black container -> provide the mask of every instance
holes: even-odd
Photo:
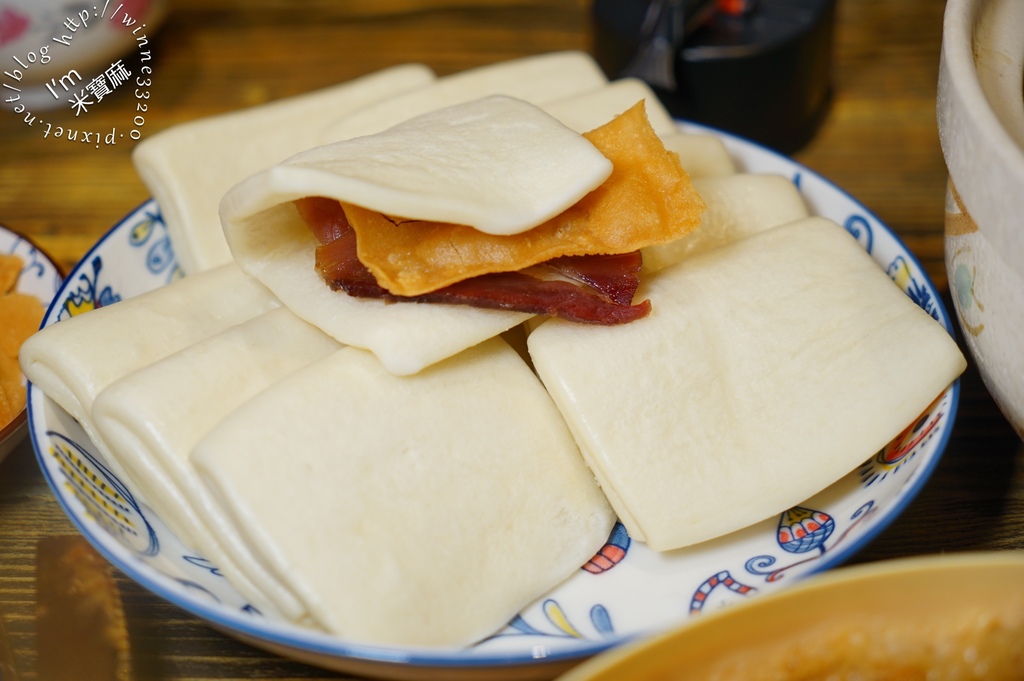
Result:
[[[674,116],[716,127],[759,142],[784,153],[793,153],[811,140],[827,110],[831,95],[831,70],[836,0],[760,0],[750,3],[747,11],[736,14],[721,9],[730,3],[702,3],[692,0],[685,4],[692,18],[674,51],[674,83],[650,83],[662,101]],[[622,77],[637,53],[644,21],[651,0],[592,0],[593,54],[610,78]]]

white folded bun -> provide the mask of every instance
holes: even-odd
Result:
[[[432,84],[364,107],[339,118],[322,133],[319,145],[380,132],[410,118],[491,95],[500,94],[524,100],[537,105],[602,87],[607,80],[597,63],[590,55],[580,51],[560,51],[499,62],[444,76]]]
[[[338,349],[341,345],[281,307],[229,328],[140,369],[111,384],[96,398],[92,412],[96,429],[160,518],[180,539],[215,565],[246,598],[267,615],[274,610],[290,620],[301,620],[305,611],[285,584],[271,576],[253,555],[202,485],[189,460],[194,445],[233,410],[281,378]]]
[[[239,262],[251,275],[264,283],[294,313],[344,344],[371,350],[391,372],[402,375],[416,373],[423,368],[514,327],[531,316],[525,313],[480,309],[467,306],[420,304],[389,304],[382,300],[357,298],[330,289],[314,269],[314,252],[318,243],[291,203],[283,203],[242,220],[234,249]]]
[[[409,378],[391,375],[369,352],[346,347],[279,382],[231,414],[196,446],[191,460],[257,552],[281,579],[288,579],[318,624],[348,641],[395,646],[462,646],[476,641],[503,627],[519,610],[579,569],[605,543],[615,518],[547,393],[517,353],[497,337]]]
[[[22,371],[31,382],[80,423],[119,477],[130,478],[109,451],[93,425],[91,413],[94,401],[101,391],[115,381],[168,355],[236,324],[278,307],[280,303],[266,288],[230,263],[198,275],[181,279],[147,293],[59,321],[44,328],[25,341],[18,356]]]
[[[392,216],[467,225],[487,234],[504,235],[523,233],[562,212],[609,178],[613,165],[587,139],[528,102],[503,95],[492,95],[417,116],[382,132],[309,149],[249,179],[227,193],[220,207],[230,246],[236,220],[280,201],[268,193],[276,190],[332,198]]]
[[[629,109],[639,101],[643,100],[648,119],[652,128],[660,137],[671,136],[678,133],[678,127],[671,115],[648,84],[641,80],[633,78],[624,78],[610,82],[603,86],[583,93],[563,97],[541,106],[545,111],[577,132],[583,133],[596,129]]]
[[[223,237],[218,211],[219,202],[226,191],[249,175],[319,143],[324,127],[347,113],[388,97],[426,85],[434,80],[434,74],[424,65],[408,64],[386,69],[340,84],[305,94],[241,110],[182,123],[147,137],[135,147],[132,157],[136,170],[158,204],[172,241],[178,263],[187,274],[194,274],[231,261],[230,252]]]
[[[630,534],[658,551],[683,547],[726,534],[787,510],[849,473],[915,420],[965,368],[965,360],[947,331],[900,290],[844,229],[820,217],[777,227],[682,261],[652,277],[640,292],[652,300],[652,313],[642,320],[616,327],[585,328],[551,319],[534,330],[527,341],[535,367],[570,427],[581,449]]]
[[[678,240],[642,249],[644,275],[651,274],[699,253],[777,226],[809,217],[808,207],[793,182],[782,175],[738,173],[730,175],[694,178],[692,183],[707,206],[698,228]]]
[[[668,149],[678,154],[683,167],[692,178],[725,176],[736,173],[737,167],[720,138],[710,134],[681,132],[677,123],[648,84],[641,80],[623,77],[596,89],[560,98],[542,105],[543,109],[569,127],[581,133],[595,129],[628,109],[639,101],[643,99],[650,124]]]
[[[606,178],[612,166],[587,140],[531,104],[496,95],[431,113],[382,133],[309,150],[244,181],[225,196],[221,208],[225,234],[235,260],[247,272],[267,286],[293,312],[342,343],[370,350],[394,373],[408,375],[508,329],[528,318],[527,314],[450,305],[388,304],[381,300],[353,298],[329,288],[314,269],[316,239],[290,202],[306,196],[325,196],[408,217],[432,219],[458,218],[459,223],[528,225],[568,206]]]
[[[667,149],[678,154],[683,167],[692,178],[715,177],[725,176],[737,173],[738,168],[721,139],[713,134],[678,132],[674,134],[660,136]]]

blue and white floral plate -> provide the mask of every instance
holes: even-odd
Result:
[[[60,288],[62,281],[60,270],[50,257],[25,237],[10,231],[0,225],[0,254],[17,256],[23,264],[14,288],[17,292],[34,296],[40,300],[44,307],[48,306]],[[4,459],[14,448],[23,441],[28,431],[27,424],[27,412],[24,410],[8,424],[0,424],[0,462]]]
[[[617,525],[602,552],[567,581],[526,608],[498,634],[468,649],[422,650],[359,645],[256,614],[207,561],[173,537],[142,496],[112,475],[77,423],[35,388],[29,388],[30,430],[39,462],[60,504],[78,527],[113,564],[145,587],[231,635],[277,653],[337,671],[393,678],[548,678],[594,654],[640,636],[661,632],[693,616],[785,588],[806,576],[839,565],[872,539],[907,506],[934,470],[951,434],[960,386],[955,382],[902,434],[837,483],[781,515],[725,537],[686,549],[660,555],[632,539]],[[162,286],[180,275],[157,205],[152,200],[141,205],[101,239],[69,276],[46,316],[46,324]],[[776,153],[731,136],[718,133],[741,168],[749,172],[782,174],[797,184],[812,212],[843,225],[907,294],[952,333],[951,321],[926,273],[895,235],[861,204],[817,174]],[[511,561],[530,561],[530,556],[509,555]]]

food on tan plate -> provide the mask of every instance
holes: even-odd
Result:
[[[45,309],[39,299],[34,296],[17,292],[14,288],[23,266],[22,260],[16,255],[0,254],[0,430],[12,422],[25,407],[25,390],[23,377],[17,361],[19,350],[23,342],[39,328]]]
[[[124,376],[107,387],[96,398],[92,411],[95,428],[126,470],[175,534],[216,566],[264,614],[280,613],[291,620],[303,619],[304,611],[287,584],[265,570],[199,481],[189,458],[195,443],[236,408],[278,380],[338,349],[340,344],[280,307],[228,328]]]
[[[843,228],[820,217],[776,227],[685,260],[648,279],[642,292],[652,300],[652,314],[639,321],[615,327],[583,327],[552,319],[536,328],[527,340],[534,366],[570,427],[584,455],[630,535],[657,550],[671,550],[725,535],[795,506],[854,469],[911,423],[966,368],[964,359],[950,335],[896,286]]]
[[[369,352],[346,347],[282,380],[232,413],[194,448],[193,464],[272,571],[289,580],[319,625],[350,641],[403,646],[468,645],[501,628],[524,606],[578,570],[606,541],[615,519],[565,425],[534,373],[502,339],[492,339],[408,378],[391,375]]]
[[[324,127],[337,118],[377,101],[427,85],[435,79],[433,73],[424,65],[408,64],[387,69],[347,82],[303,95],[217,116],[182,123],[145,138],[133,150],[132,159],[136,170],[157,202],[174,245],[176,259],[186,273],[194,274],[231,262],[231,255],[223,236],[218,213],[219,201],[228,189],[253,173],[317,144]]]
[[[946,609],[925,619],[918,608],[913,622],[902,622],[890,613],[852,617],[823,616],[812,631],[805,631],[784,643],[774,642],[769,646],[760,641],[740,652],[723,653],[704,676],[688,676],[687,679],[710,681],[741,679],[749,681],[773,681],[783,674],[788,678],[817,680],[840,679],[920,679],[928,681],[1020,681],[1024,667],[1024,649],[1020,646],[1024,636],[1024,604],[1017,598],[1006,603]]]
[[[1024,551],[1001,551],[922,556],[846,567],[806,580],[793,588],[696,619],[661,635],[591,659],[562,676],[557,681],[732,681],[826,680],[1019,681],[1024,677]]]
[[[414,117],[448,107],[493,95],[504,95],[539,105],[601,88],[608,82],[594,58],[581,51],[561,51],[494,63],[438,78],[434,83],[409,92],[398,94],[340,117],[323,132],[319,144],[326,144],[381,132]]]
[[[36,603],[37,678],[49,681],[131,681],[134,677],[129,638],[121,597],[108,562],[80,535],[56,535],[42,539],[37,543]]]
[[[98,394],[114,381],[163,357],[240,322],[277,307],[279,303],[261,284],[244,275],[233,263],[204,273],[175,281],[160,289],[104,307],[77,314],[57,324],[51,324],[28,338],[21,348],[19,362],[26,377],[80,423],[100,450],[107,455],[111,467],[121,478],[131,479],[93,427],[92,406]]]

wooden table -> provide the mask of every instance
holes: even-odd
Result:
[[[311,0],[297,4],[265,0],[178,0],[153,45],[154,75],[151,104],[142,130],[145,136],[179,122],[311,90],[398,63],[420,61],[445,74],[488,63],[546,51],[590,48],[587,3],[583,0]],[[944,293],[947,289],[943,258],[943,200],[946,176],[935,125],[935,92],[943,7],[941,0],[839,0],[834,65],[835,100],[820,131],[796,157],[856,196],[902,237]],[[993,404],[972,365],[964,378],[957,424],[943,460],[918,498],[855,562],[940,552],[1024,549],[1024,448]],[[0,223],[33,239],[69,269],[107,229],[148,196],[130,164],[130,142],[100,148],[42,137],[40,129],[5,111],[0,113]],[[139,679],[323,679],[344,677],[278,658],[228,638],[120,576]],[[26,679],[34,679],[34,549],[40,537],[75,531],[49,493],[27,442],[0,464],[0,606]],[[90,129],[105,131],[122,120],[135,101],[129,96],[89,115]],[[70,112],[52,115],[69,126],[76,124]]]

